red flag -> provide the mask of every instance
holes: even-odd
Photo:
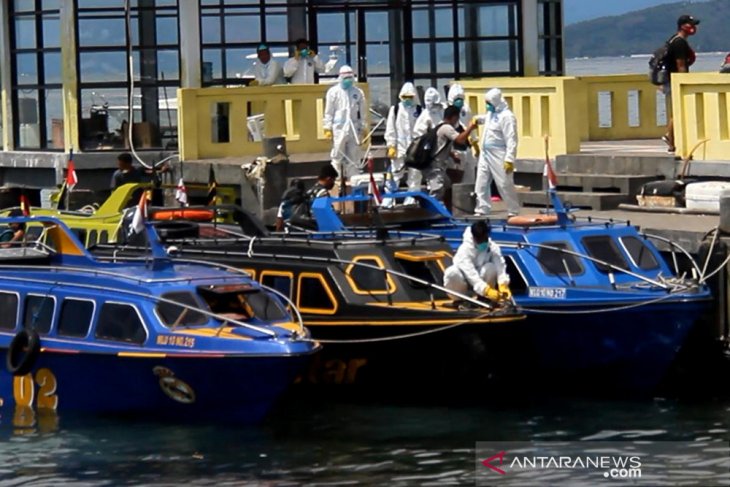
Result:
[[[26,195],[25,194],[21,194],[20,199],[20,208],[22,212],[23,216],[30,216],[31,214],[31,207],[28,199]]]
[[[77,173],[76,172],[74,163],[71,158],[68,163],[67,169],[66,182],[68,188],[72,190],[78,183]]]
[[[382,202],[382,197],[381,195],[373,174],[374,166],[374,161],[372,156],[370,155],[367,162],[369,174],[371,192],[375,200],[376,204],[380,205]]]

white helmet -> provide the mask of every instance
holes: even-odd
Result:
[[[346,65],[344,65],[340,68],[339,73],[339,79],[352,78],[354,78],[354,74],[353,70],[350,66]]]
[[[431,108],[437,105],[441,105],[441,99],[439,91],[435,88],[429,87],[426,91],[424,95],[424,101],[426,108]]]
[[[501,90],[497,88],[493,88],[485,93],[485,101],[489,103],[496,108],[494,110],[501,111],[507,105],[503,98]]]

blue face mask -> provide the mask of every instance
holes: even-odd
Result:
[[[479,252],[483,252],[487,251],[489,247],[489,243],[487,242],[483,242],[479,244],[478,243],[477,248]]]
[[[493,113],[495,112],[495,108],[491,103],[487,103],[486,106],[486,108],[489,113]]]
[[[300,56],[302,57],[306,57],[308,56],[310,51],[306,48],[305,48],[300,51]]]
[[[353,85],[353,79],[351,78],[346,78],[342,80],[341,81],[341,87],[346,90],[350,89]]]
[[[414,104],[413,99],[407,98],[406,98],[402,100],[404,106],[407,107],[412,107]]]
[[[461,109],[462,108],[464,104],[464,100],[459,98],[454,100],[453,105],[454,106],[459,109]]]

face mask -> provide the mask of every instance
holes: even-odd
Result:
[[[491,103],[487,103],[486,106],[486,108],[489,113],[493,113],[495,112],[495,108]]]
[[[407,98],[406,98],[402,100],[404,106],[407,107],[412,107],[414,103],[413,104],[413,99]]]
[[[479,252],[484,252],[488,250],[489,246],[488,242],[484,242],[477,245],[477,248]]]
[[[309,50],[307,48],[303,48],[300,52],[300,56],[303,57],[307,57],[309,54]]]
[[[350,89],[353,85],[353,79],[349,78],[344,78],[346,79],[341,80],[341,87],[346,90]]]
[[[459,99],[454,100],[453,105],[454,106],[459,109],[461,109],[462,108],[464,104],[464,100],[459,98]]]

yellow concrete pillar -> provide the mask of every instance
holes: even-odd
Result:
[[[62,90],[64,122],[64,146],[66,151],[73,149],[78,150],[80,145],[79,138],[79,115],[78,92],[77,53],[76,45],[75,4],[74,0],[63,0],[60,10],[61,40],[61,74],[63,86]]]

